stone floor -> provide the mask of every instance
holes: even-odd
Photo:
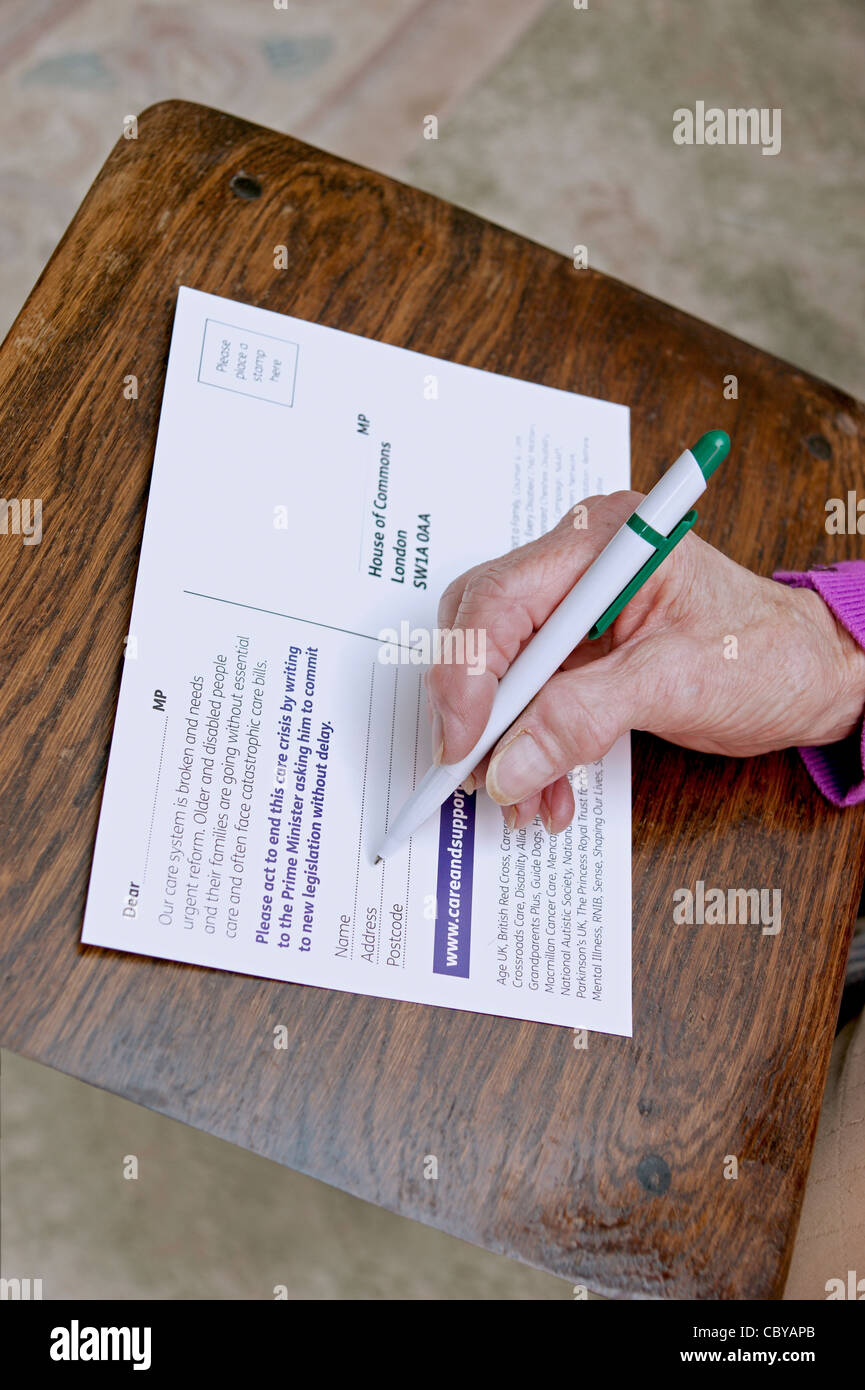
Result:
[[[0,328],[8,327],[123,125],[123,117],[165,97],[180,96],[232,111],[422,186],[563,252],[586,244],[590,263],[864,396],[865,390],[861,256],[865,10],[856,0],[727,0],[723,7],[680,0],[590,0],[584,11],[565,0],[329,0],[289,0],[285,9],[234,0],[3,0],[0,64]],[[270,1298],[281,1283],[293,1298],[570,1299],[570,1285],[404,1220],[33,1063],[5,1053],[2,1070],[2,1274],[42,1279],[45,1298]],[[782,108],[782,152],[766,158],[757,147],[678,147],[672,142],[673,108],[710,105]],[[121,1168],[128,1153],[140,1157],[139,1180],[124,1181]],[[439,139],[424,141],[421,124],[428,113],[439,119]]]

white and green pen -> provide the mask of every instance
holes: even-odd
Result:
[[[468,776],[584,638],[594,639],[609,627],[627,602],[698,519],[693,505],[706,489],[708,479],[730,451],[730,439],[722,429],[705,433],[691,449],[686,449],[667,470],[547,619],[500,680],[485,730],[469,754],[459,762],[432,767],[396,816],[376,857],[376,864],[397,852]]]

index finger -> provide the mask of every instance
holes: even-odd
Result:
[[[498,682],[526,642],[542,624],[639,502],[642,494],[623,492],[586,499],[584,504],[587,525],[576,530],[571,512],[549,533],[490,562],[472,568],[446,588],[439,606],[439,624],[443,640],[425,680],[433,720],[433,751],[439,762],[458,762],[467,755],[479,738],[489,717]]]

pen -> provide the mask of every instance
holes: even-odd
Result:
[[[708,479],[729,452],[730,440],[725,431],[715,430],[703,434],[693,447],[682,452],[553,611],[500,680],[487,725],[472,751],[458,763],[432,766],[391,824],[375,860],[376,864],[393,854],[434,814],[515,721],[584,637],[596,638],[610,626],[624,606],[698,518],[692,505],[706,489]]]

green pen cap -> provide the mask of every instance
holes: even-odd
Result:
[[[710,477],[727,456],[730,449],[730,439],[727,433],[722,430],[713,430],[703,434],[691,450],[706,480]]]

